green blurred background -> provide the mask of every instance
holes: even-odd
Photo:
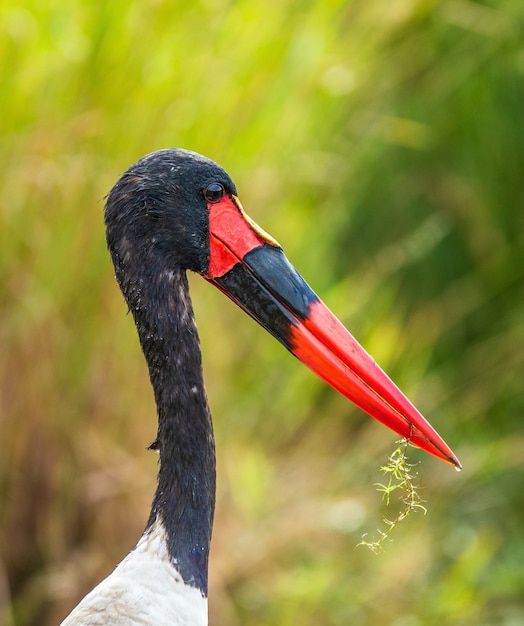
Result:
[[[224,297],[195,276],[190,281],[203,347],[207,386],[215,421],[218,453],[218,501],[211,562],[210,616],[212,625],[524,625],[524,253],[524,5],[521,0],[372,0],[137,2],[95,3],[84,0],[8,3],[0,8],[2,142],[0,212],[0,624],[8,626],[53,625],[133,547],[146,521],[156,480],[157,456],[144,450],[156,433],[155,411],[145,365],[105,248],[102,214],[105,196],[122,171],[146,152],[173,145],[196,150],[220,162],[234,176],[246,211],[278,240],[306,279],[436,426],[464,463],[462,474],[413,449],[428,514],[412,516],[397,528],[383,555],[355,547],[364,532],[374,536],[386,511],[374,486],[396,438],[320,382]]]

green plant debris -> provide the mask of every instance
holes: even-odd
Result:
[[[357,546],[366,546],[376,554],[384,551],[383,544],[390,536],[395,527],[412,513],[422,511],[425,515],[427,511],[413,481],[418,474],[412,473],[412,469],[416,464],[408,463],[407,450],[409,443],[409,439],[401,439],[397,447],[390,456],[387,464],[380,468],[388,480],[383,483],[374,483],[378,491],[382,493],[382,497],[388,507],[390,505],[392,493],[400,489],[403,495],[399,498],[404,506],[394,519],[384,518],[385,530],[377,529],[378,538],[370,541],[366,540],[367,532],[362,536],[362,540]]]

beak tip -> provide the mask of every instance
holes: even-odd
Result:
[[[454,469],[458,472],[460,472],[462,470],[462,466],[459,460],[454,456],[449,458],[450,462],[454,467]]]

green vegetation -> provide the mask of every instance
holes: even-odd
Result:
[[[367,533],[364,534],[361,541],[357,546],[365,546],[378,555],[384,550],[384,542],[389,539],[397,524],[403,521],[413,512],[420,512],[427,513],[427,508],[423,505],[423,501],[418,492],[414,480],[418,475],[411,473],[414,465],[408,462],[407,450],[409,445],[409,439],[405,439],[398,441],[398,445],[389,457],[388,463],[380,468],[382,472],[387,478],[387,483],[375,483],[376,488],[380,492],[388,507],[391,502],[391,496],[400,489],[403,495],[399,496],[403,506],[394,518],[384,517],[385,530],[377,529],[378,537],[370,541],[366,540]]]
[[[378,557],[354,545],[387,514],[373,488],[395,437],[325,386],[221,295],[196,276],[190,281],[203,347],[207,388],[215,419],[218,459],[218,504],[212,554],[210,611],[213,625],[512,626],[524,623],[524,350],[524,49],[522,45],[524,6],[521,0],[335,0],[262,2],[217,0],[95,3],[84,0],[15,3],[9,0],[0,7],[0,46],[2,121],[0,236],[0,623],[8,626],[55,625],[90,587],[107,574],[135,543],[145,523],[156,480],[156,456],[144,448],[154,439],[156,424],[152,393],[134,329],[115,282],[103,237],[103,198],[125,168],[143,154],[169,145],[190,148],[217,160],[233,175],[246,211],[282,244],[291,261],[453,447],[465,467],[460,474],[417,450],[409,451],[420,470],[419,494],[430,503],[427,516],[411,516],[395,529],[395,538]]]

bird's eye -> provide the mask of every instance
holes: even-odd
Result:
[[[210,184],[204,189],[203,194],[206,201],[210,203],[215,203],[219,201],[223,198],[225,194],[225,190],[222,184],[214,182]]]

